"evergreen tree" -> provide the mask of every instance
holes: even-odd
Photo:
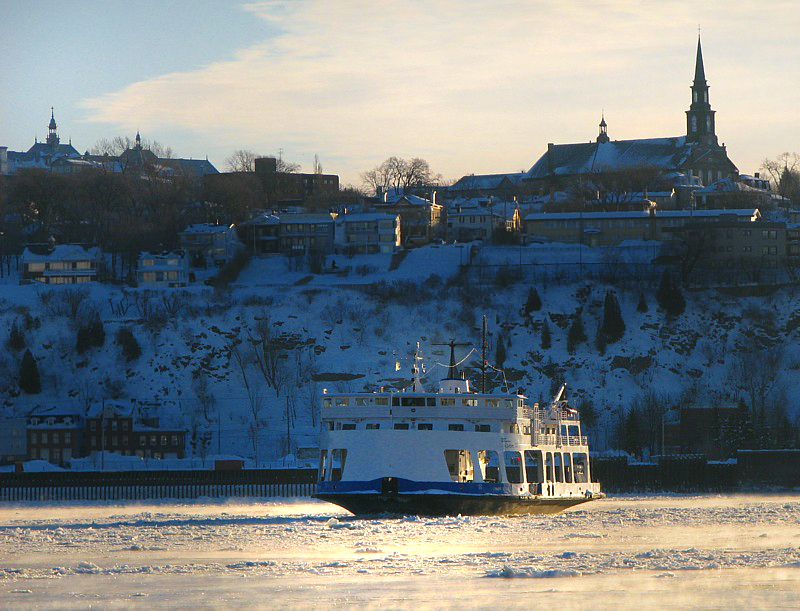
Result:
[[[505,343],[503,340],[502,335],[498,335],[495,359],[495,363],[498,368],[503,368],[506,357]]]
[[[88,327],[80,326],[77,332],[76,345],[76,350],[78,354],[82,354],[88,350],[91,346],[91,336]]]
[[[8,340],[7,345],[11,350],[16,351],[20,350],[25,347],[25,339],[24,332],[17,323],[17,321],[14,321],[11,327]]]
[[[639,456],[642,445],[642,428],[639,413],[637,407],[631,407],[626,415],[622,419],[620,424],[619,439],[619,445],[622,450],[635,457]]]
[[[534,311],[538,311],[542,308],[542,303],[537,291],[533,286],[529,291],[525,306],[524,307],[524,313],[527,317]]]
[[[22,391],[28,394],[39,394],[41,391],[41,383],[37,363],[29,348],[24,354],[20,365],[19,386]]]
[[[668,270],[664,268],[656,294],[656,299],[658,304],[661,308],[666,310],[672,288],[672,281]]]
[[[549,350],[551,346],[551,333],[547,321],[544,321],[542,328],[541,335],[541,348],[544,350]]]
[[[602,325],[598,333],[602,338],[603,344],[613,343],[621,339],[625,331],[625,326],[618,301],[615,295],[612,291],[607,291],[604,300],[604,316]]]
[[[567,349],[570,354],[574,353],[576,347],[581,343],[586,341],[587,337],[584,329],[580,311],[576,313],[576,314],[572,324],[568,330],[567,345]]]
[[[105,340],[105,331],[102,322],[99,317],[95,317],[89,325],[88,330],[91,347],[103,347]]]
[[[121,347],[123,356],[128,363],[139,358],[141,354],[141,347],[130,329],[124,327],[119,329],[116,335],[116,343]]]
[[[668,316],[673,317],[678,316],[684,312],[686,305],[685,299],[681,290],[677,284],[673,284],[673,292],[667,310]]]
[[[639,299],[637,306],[637,311],[641,313],[646,313],[649,308],[643,292],[640,292]]]
[[[661,308],[665,310],[667,316],[671,318],[682,314],[685,309],[685,299],[679,286],[673,281],[669,271],[665,269],[662,275],[657,292],[656,297],[658,303]]]

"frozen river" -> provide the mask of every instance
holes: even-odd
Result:
[[[436,609],[508,608],[613,609],[800,608],[800,496],[740,496],[687,496],[617,497],[594,502],[555,516],[357,519],[333,506],[317,502],[211,502],[147,504],[64,504],[0,506],[0,608],[296,608],[350,607]]]

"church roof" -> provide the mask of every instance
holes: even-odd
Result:
[[[685,136],[675,137],[624,140],[570,144],[548,144],[548,149],[526,174],[526,179],[539,179],[550,177],[566,176],[632,169],[640,167],[652,167],[665,171],[681,168],[691,157],[697,144],[688,142]]]

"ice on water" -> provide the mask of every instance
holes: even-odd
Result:
[[[593,601],[626,606],[613,598],[620,581],[640,591],[644,602],[650,592],[655,608],[667,603],[656,595],[682,580],[700,608],[705,595],[720,596],[718,589],[746,594],[758,603],[769,604],[776,592],[800,603],[800,497],[707,496],[697,497],[615,497],[554,516],[406,518],[387,517],[357,518],[325,503],[192,503],[148,505],[75,504],[21,505],[0,509],[0,606],[23,608],[30,605],[71,606],[109,603],[136,606],[136,597],[181,606],[200,588],[222,607],[251,602],[257,606],[322,607],[320,594],[367,605],[380,600],[398,608],[429,604],[448,608],[468,593],[472,607],[490,607],[499,581],[511,583],[518,596],[506,605],[512,607],[529,595],[546,590],[552,595],[593,593]],[[765,578],[779,584],[767,590],[759,586]],[[114,579],[114,589],[103,587],[109,577]],[[263,588],[271,588],[270,599],[263,599]]]

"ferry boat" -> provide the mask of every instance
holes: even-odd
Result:
[[[329,393],[324,390],[321,399],[321,455],[315,497],[338,505],[357,515],[386,513],[433,516],[550,513],[603,497],[599,484],[591,481],[587,436],[582,434],[579,413],[567,405],[564,384],[549,405],[530,404],[524,394],[473,392],[467,379],[457,371],[454,342],[450,342],[450,362],[447,377],[439,382],[438,392],[426,392],[421,383],[422,358],[419,349],[415,352],[411,384],[404,392],[381,390],[373,393]]]

